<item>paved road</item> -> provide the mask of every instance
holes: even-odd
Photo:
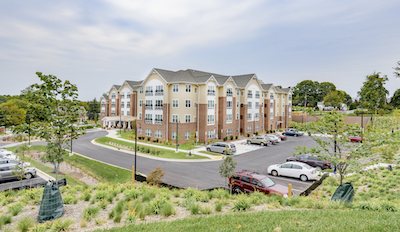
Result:
[[[162,182],[175,186],[184,188],[191,187],[195,187],[199,189],[209,189],[217,187],[224,186],[224,179],[219,176],[219,166],[222,161],[186,162],[176,162],[155,160],[137,156],[137,171],[141,173],[147,174],[159,166],[166,172]],[[269,165],[284,162],[287,157],[291,156],[295,146],[315,146],[315,142],[310,138],[305,136],[303,137],[289,137],[287,141],[282,142],[277,145],[273,145],[243,154],[234,157],[238,163],[236,170],[246,169],[255,171],[266,174],[266,169]],[[134,163],[134,159],[133,155],[118,151],[104,148],[91,144],[91,140],[107,135],[107,131],[96,131],[87,134],[75,141],[73,145],[73,151],[91,158],[131,170]],[[285,185],[291,183],[296,194],[308,188],[313,183],[309,181],[305,183],[295,179],[269,176],[276,182]]]

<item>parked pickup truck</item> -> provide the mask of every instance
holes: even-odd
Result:
[[[296,136],[294,137],[301,136],[305,133],[296,131],[296,129],[292,129],[290,128],[281,134],[289,136]]]

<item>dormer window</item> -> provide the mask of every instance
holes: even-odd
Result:
[[[208,86],[207,93],[208,96],[215,96],[215,86]]]
[[[227,93],[225,94],[229,97],[233,96],[233,89],[231,88],[227,88]]]

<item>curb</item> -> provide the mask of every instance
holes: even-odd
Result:
[[[38,176],[39,176],[47,181],[51,180],[55,181],[55,178],[46,173],[39,169],[35,168]]]

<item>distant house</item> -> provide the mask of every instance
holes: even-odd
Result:
[[[335,108],[330,106],[325,106],[323,100],[322,102],[318,102],[317,105],[318,109],[321,111],[330,111],[335,110]],[[348,107],[347,108],[347,104],[341,103],[341,105],[340,109],[344,111],[347,111]]]

